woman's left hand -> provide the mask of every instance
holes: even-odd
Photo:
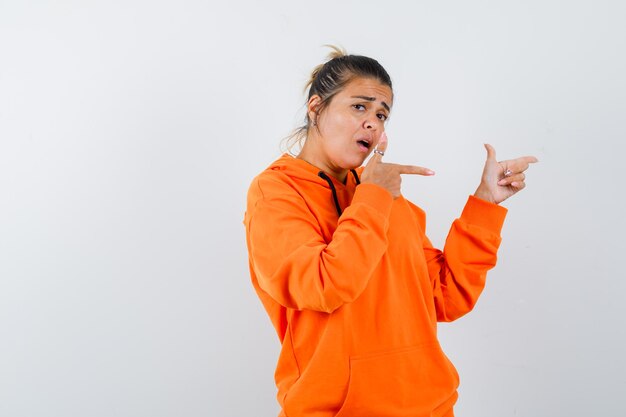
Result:
[[[498,204],[525,188],[525,176],[524,172],[528,169],[530,163],[539,162],[534,156],[526,156],[511,160],[497,161],[495,149],[490,144],[484,144],[487,151],[487,159],[484,167],[481,182],[474,195],[474,196],[493,203]]]

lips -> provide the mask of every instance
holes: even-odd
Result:
[[[367,151],[371,148],[373,141],[368,137],[358,138],[357,143],[358,145],[362,150]]]

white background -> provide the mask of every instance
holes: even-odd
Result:
[[[620,263],[624,258],[624,142],[626,138],[626,7],[622,1],[316,1],[312,2],[198,1],[0,1],[0,415],[10,417],[69,416],[275,416],[277,412],[273,374],[280,343],[250,284],[242,220],[249,181],[280,154],[279,143],[304,117],[302,89],[312,68],[326,58],[326,42],[378,59],[393,77],[396,99],[388,129],[390,144],[386,160],[427,166],[438,172],[434,178],[405,178],[404,195],[427,210],[430,238],[441,247],[449,226],[478,182],[485,155],[482,142],[493,143],[501,160],[532,153],[541,160],[528,171],[528,188],[509,201],[500,259],[474,312],[456,322],[440,326],[442,344],[461,374],[460,399],[455,411],[460,417],[626,416],[625,276]]]

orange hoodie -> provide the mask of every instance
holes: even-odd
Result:
[[[250,186],[244,222],[246,229],[252,283],[272,321],[282,345],[275,375],[282,416],[341,417],[452,416],[459,380],[455,369],[442,351],[437,339],[437,321],[452,321],[471,311],[484,286],[487,271],[494,266],[506,209],[470,196],[460,218],[454,221],[442,252],[432,246],[425,234],[425,212],[401,196],[394,200],[389,192],[374,184],[358,184],[358,174],[348,175],[345,185],[331,177],[321,178],[319,169],[302,160],[284,155],[254,179]],[[336,190],[334,199],[329,181]]]

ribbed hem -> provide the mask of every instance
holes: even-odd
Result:
[[[472,195],[470,195],[461,215],[461,219],[467,223],[481,227],[490,230],[499,236],[508,210],[504,207],[486,201]]]
[[[363,203],[371,206],[378,211],[385,217],[389,217],[393,202],[393,198],[390,192],[380,186],[370,183],[362,183],[357,187],[351,204],[359,203]]]

